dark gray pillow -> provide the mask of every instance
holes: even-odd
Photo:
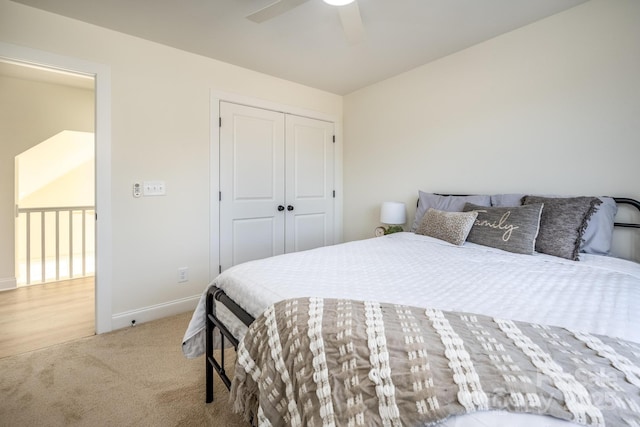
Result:
[[[526,254],[533,254],[538,233],[543,204],[533,204],[525,206],[507,207],[487,207],[479,206],[466,202],[463,211],[477,211],[478,215],[468,236],[467,241],[504,250],[515,253]]]
[[[577,260],[582,239],[589,220],[602,201],[596,197],[549,198],[551,197],[525,196],[522,200],[523,205],[544,203],[544,207],[542,212],[539,232],[536,241],[536,251],[572,260]]]
[[[618,210],[616,202],[612,197],[597,197],[603,202],[593,214],[588,222],[587,227],[584,233],[580,252],[601,255],[607,255],[610,253],[614,228],[614,219]],[[497,194],[491,196],[491,206],[521,206],[521,200],[526,194],[511,193],[507,194]],[[562,197],[567,198],[567,196],[549,195],[545,195],[542,197]]]

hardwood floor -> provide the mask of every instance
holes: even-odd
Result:
[[[0,358],[33,350],[95,334],[95,310],[94,277],[83,278],[18,288],[14,290],[0,292]]]

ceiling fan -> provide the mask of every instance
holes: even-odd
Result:
[[[364,39],[364,30],[357,2],[356,0],[322,0],[331,5],[337,6],[340,18],[347,41],[352,44],[358,43]],[[254,22],[259,23],[266,21],[284,13],[310,0],[278,0],[273,3],[247,16],[248,19]]]

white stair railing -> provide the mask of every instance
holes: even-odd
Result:
[[[95,206],[72,206],[68,207],[16,208],[17,222],[17,258],[19,266],[18,283],[27,285],[36,282],[42,283],[82,277],[93,276],[95,272]],[[39,280],[33,278],[39,275]]]

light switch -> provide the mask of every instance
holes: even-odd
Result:
[[[143,181],[143,196],[162,196],[166,194],[166,189],[164,181]]]

